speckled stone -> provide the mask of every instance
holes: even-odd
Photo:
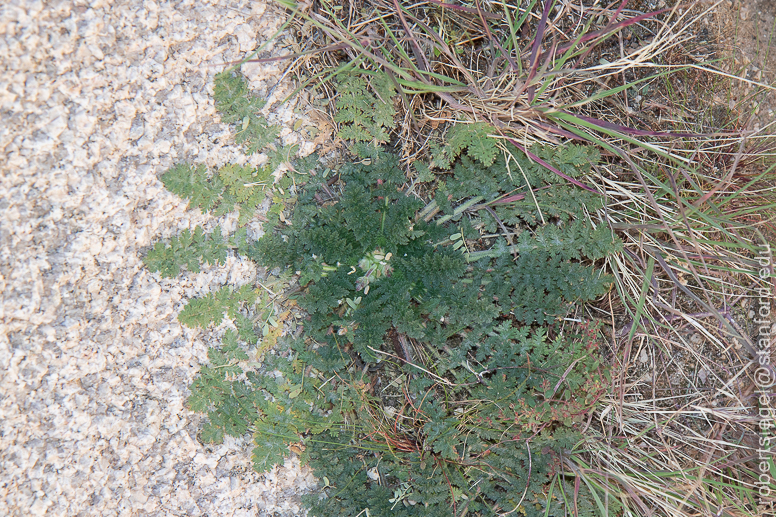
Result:
[[[300,515],[299,494],[316,486],[311,473],[293,460],[263,476],[250,470],[250,439],[228,439],[220,446],[204,446],[196,440],[200,417],[184,408],[189,385],[205,359],[210,333],[182,328],[175,318],[188,297],[254,280],[255,265],[232,255],[226,264],[168,281],[148,272],[140,260],[153,241],[199,225],[235,230],[235,214],[217,221],[194,210],[164,189],[158,178],[166,168],[183,159],[218,166],[230,161],[260,163],[262,155],[246,158],[216,113],[211,95],[216,66],[243,57],[279,28],[282,17],[263,2],[199,0],[46,1],[4,0],[0,12],[0,256],[0,515],[112,516],[116,515],[215,516]],[[250,81],[257,91],[269,91],[283,72],[277,64],[272,67],[251,66]],[[293,128],[293,106],[287,104],[270,114],[271,119]],[[285,131],[287,142],[312,147],[292,131]]]

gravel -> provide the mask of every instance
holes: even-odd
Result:
[[[216,220],[185,208],[187,204],[165,190],[157,178],[172,164],[185,160],[216,166],[248,160],[233,140],[233,130],[220,122],[211,97],[214,76],[225,62],[241,58],[272,35],[283,20],[262,2],[104,0],[80,1],[4,0],[0,14],[0,250],[0,515],[174,515],[248,516],[301,514],[299,495],[315,488],[314,476],[295,459],[263,476],[250,469],[251,438],[225,440],[224,445],[204,446],[196,440],[201,417],[184,408],[189,386],[206,357],[210,333],[182,328],[175,318],[187,299],[229,284],[238,286],[254,280],[258,272],[251,262],[232,256],[225,265],[166,281],[144,269],[141,258],[153,242],[199,224],[211,229],[217,221],[228,231],[236,229],[236,215]],[[266,94],[281,75],[280,66],[245,66],[253,87]],[[286,143],[301,143],[305,153],[312,147],[291,129],[296,116],[290,104],[274,111],[270,117],[283,124]],[[267,157],[255,154],[248,162],[258,164]],[[283,84],[273,95],[278,98],[289,89]]]

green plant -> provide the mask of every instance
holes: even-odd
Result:
[[[462,515],[490,515],[516,509],[527,515],[563,515],[563,506],[545,493],[564,453],[580,438],[573,428],[605,391],[606,372],[597,356],[596,329],[563,325],[550,338],[546,329],[520,323],[556,323],[574,301],[591,299],[605,292],[610,280],[579,260],[601,259],[618,246],[610,233],[596,232],[572,215],[568,197],[542,198],[539,205],[556,224],[542,226],[519,197],[505,198],[505,192],[547,188],[556,177],[510,147],[507,155],[523,169],[521,176],[505,176],[506,160],[504,153],[488,167],[466,158],[452,174],[454,206],[434,220],[433,205],[425,206],[399,189],[404,177],[394,158],[381,153],[371,164],[345,164],[338,172],[343,185],[335,202],[319,207],[323,175],[312,176],[300,195],[291,220],[258,242],[250,255],[264,265],[298,271],[302,293],[296,301],[310,315],[303,337],[291,342],[288,357],[268,356],[264,365],[271,378],[245,368],[247,382],[238,383],[233,334],[192,388],[192,408],[209,410],[210,422],[202,438],[214,439],[252,429],[256,440],[254,464],[261,472],[282,460],[291,444],[302,440],[306,458],[330,490],[327,499],[308,498],[308,504],[317,515],[355,515],[367,508],[377,516],[390,509],[401,514]],[[487,231],[499,218],[492,206],[513,209],[523,228],[520,239],[512,247]],[[566,153],[535,149],[557,165],[580,177],[597,154],[571,147]],[[196,302],[222,314],[233,294],[229,291]],[[591,495],[585,490],[577,496],[587,504]],[[479,184],[464,181],[471,174],[482,179]],[[205,315],[202,324],[219,320],[213,315]],[[188,305],[180,320],[189,322]]]
[[[247,165],[227,164],[211,174],[204,165],[177,164],[162,175],[161,180],[168,190],[189,201],[190,206],[200,208],[203,213],[210,211],[216,217],[239,210],[238,225],[243,226],[252,218],[258,206],[262,203],[269,192],[276,190],[274,173],[281,164],[289,161],[296,154],[297,146],[280,146],[275,142],[279,131],[277,127],[268,124],[266,119],[258,114],[265,103],[249,94],[245,79],[233,72],[224,72],[216,76],[214,91],[216,104],[224,122],[235,123],[242,128],[237,134],[236,140],[244,144],[248,155],[263,149],[269,157],[263,166],[256,168]],[[173,244],[173,251],[188,242],[184,240]],[[282,185],[290,185],[285,180],[280,187],[281,196],[286,197]],[[198,242],[200,250],[204,243]],[[182,249],[184,255],[188,250]]]
[[[576,41],[542,47],[543,36],[552,32],[550,1],[523,8],[504,3],[502,22],[480,4],[443,6],[374,2],[379,13],[355,10],[381,26],[382,41],[357,21],[312,24],[333,40],[326,50],[356,50],[356,58],[334,72],[317,70],[316,76],[337,75],[340,137],[360,142],[355,153],[365,160],[332,173],[304,165],[265,188],[273,200],[264,228],[271,236],[253,248],[239,237],[239,252],[300,274],[300,304],[310,312],[304,335],[265,359],[258,372],[240,343],[260,342],[257,357],[274,344],[279,329],[273,296],[263,298],[259,316],[230,289],[203,299],[200,316],[182,319],[192,325],[217,323],[226,311],[238,330],[227,330],[192,389],[191,407],[210,416],[201,438],[215,441],[252,430],[257,442],[254,459],[257,470],[266,470],[292,450],[302,452],[321,478],[327,498],[307,498],[316,515],[455,514],[619,515],[624,514],[695,515],[732,508],[753,516],[754,491],[729,467],[746,464],[745,448],[717,430],[731,413],[702,412],[701,418],[674,406],[675,393],[639,405],[623,401],[625,375],[636,339],[651,352],[680,337],[680,322],[690,322],[727,352],[726,336],[744,337],[714,303],[725,293],[758,280],[750,270],[753,236],[742,234],[738,223],[774,206],[747,206],[752,189],[772,201],[771,168],[749,177],[735,174],[747,158],[732,140],[672,140],[672,147],[635,140],[669,135],[657,127],[632,128],[606,111],[637,90],[645,95],[650,84],[685,78],[659,56],[686,41],[687,32],[659,22],[653,42],[608,63],[615,45],[600,52],[606,36],[650,17],[622,18],[622,4],[598,32],[591,18],[578,20],[585,29]],[[628,320],[623,364],[603,412],[592,414],[607,376],[595,356],[594,333],[558,319],[578,300],[589,300],[606,291],[609,279],[597,274],[605,256],[619,289],[605,309]],[[446,126],[446,142],[431,134],[431,163],[414,162],[417,175],[409,188],[374,144],[387,142],[395,113],[406,118],[398,133],[422,140],[441,122],[480,121]],[[160,272],[199,268],[211,248],[184,235],[149,260]],[[587,140],[626,159],[627,175],[586,147],[567,144],[566,137]],[[510,403],[534,405],[506,420],[498,393],[509,393]],[[217,205],[224,190],[193,192],[191,197]],[[232,96],[236,106],[261,107],[245,89]],[[535,30],[527,50],[519,51],[519,32]],[[235,115],[238,130],[251,129],[255,119]],[[718,333],[704,319],[710,314],[731,333]],[[681,119],[667,129],[684,133],[695,129]],[[574,5],[564,2],[553,16],[563,21]],[[663,67],[663,71],[648,77],[632,67]],[[578,419],[588,414],[585,435],[578,434]],[[632,377],[626,390],[638,390],[642,378]],[[698,390],[679,395],[694,405]],[[696,63],[683,66],[684,75],[703,68]],[[529,144],[546,138],[556,149]],[[694,451],[705,447],[714,440],[700,462]],[[621,232],[625,245],[612,238],[611,229]],[[193,181],[214,181],[204,172]],[[707,161],[727,174],[722,180]],[[300,195],[292,220],[287,213]],[[699,432],[705,421],[713,434]]]
[[[168,246],[159,240],[147,254],[143,261],[151,272],[160,272],[162,277],[173,278],[179,275],[181,266],[185,266],[190,272],[199,273],[202,262],[213,265],[226,262],[227,246],[222,236],[220,227],[216,227],[214,231],[209,234],[205,234],[201,227],[197,226],[193,234],[187,228],[178,236],[172,238]]]
[[[373,148],[372,159],[342,166],[332,178],[312,160],[300,160],[278,181],[270,181],[272,169],[227,165],[210,175],[205,168],[179,164],[161,177],[166,187],[202,210],[219,216],[239,207],[243,225],[268,193],[273,199],[263,239],[251,247],[243,230],[225,242],[219,227],[208,236],[199,228],[172,238],[168,246],[158,242],[145,259],[148,267],[171,278],[184,267],[196,273],[202,263],[223,263],[229,247],[271,266],[288,270],[277,282],[283,288],[291,273],[298,271],[301,293],[296,300],[310,318],[300,339],[290,340],[285,354],[264,356],[263,375],[249,361],[246,345],[260,344],[258,354],[274,345],[280,328],[275,305],[279,295],[267,286],[225,287],[189,302],[177,318],[190,328],[228,327],[192,386],[189,408],[209,414],[200,439],[214,441],[252,431],[256,438],[254,465],[262,472],[283,459],[290,444],[301,441],[306,456],[332,493],[326,501],[307,500],[314,513],[356,515],[370,506],[377,515],[388,509],[401,513],[489,515],[511,510],[530,515],[562,515],[563,504],[545,493],[550,482],[566,486],[559,473],[564,453],[580,438],[575,428],[604,392],[608,376],[597,355],[597,329],[562,322],[574,304],[605,294],[611,282],[596,263],[617,249],[618,241],[604,228],[593,228],[579,212],[581,204],[594,211],[602,207],[601,199],[563,184],[511,144],[497,150],[478,125],[459,132],[446,154],[450,164],[467,148],[453,169],[430,176],[428,188],[436,190],[435,200],[425,205],[402,188],[404,176],[395,158]],[[563,151],[536,148],[531,151],[574,177],[584,178],[598,159],[596,151],[571,145]],[[240,83],[232,76],[220,75],[216,87],[219,108],[245,119],[259,104],[239,101]],[[377,117],[366,126],[380,131],[387,119]],[[586,505],[591,495],[584,490],[576,493]],[[283,215],[293,205],[293,218]]]
[[[248,154],[262,150],[267,152],[269,158],[261,168],[228,164],[211,174],[204,165],[177,164],[162,175],[161,181],[168,190],[189,201],[189,206],[218,217],[239,209],[238,223],[243,226],[253,217],[258,206],[270,195],[272,201],[264,226],[268,232],[280,221],[286,204],[293,203],[296,179],[307,174],[315,159],[299,159],[295,169],[276,180],[273,174],[279,165],[290,160],[296,148],[279,146],[275,141],[279,130],[258,113],[265,103],[249,93],[245,79],[231,71],[216,75],[214,96],[223,121],[237,124],[240,128],[236,140],[244,145]],[[247,285],[235,289],[228,286],[189,301],[177,318],[182,324],[191,328],[209,328],[223,325],[226,316],[230,323],[221,338],[221,344],[208,350],[209,366],[204,366],[193,386],[189,406],[196,411],[209,412],[210,421],[203,430],[203,440],[221,440],[225,432],[235,436],[241,434],[258,414],[242,402],[247,387],[241,382],[235,382],[234,375],[241,370],[237,363],[248,358],[242,346],[259,344],[258,353],[273,347],[281,331],[276,315],[275,301],[281,295],[270,290],[273,285],[280,290],[287,286],[287,278],[282,276],[273,280],[269,277],[260,289]],[[224,264],[229,249],[246,256],[250,247],[246,229],[242,228],[226,239],[219,225],[207,235],[199,225],[193,233],[187,229],[170,239],[169,245],[159,240],[143,259],[150,271],[160,273],[162,277],[173,278],[179,275],[182,267],[193,273],[199,272],[202,263],[213,265]],[[218,405],[217,412],[210,404]]]
[[[229,244],[266,265],[299,272],[302,294],[297,301],[310,317],[303,337],[290,343],[290,357],[266,356],[263,368],[274,376],[261,375],[248,365],[243,343],[269,348],[276,338],[275,298],[250,286],[225,288],[190,301],[178,317],[185,326],[207,328],[231,322],[191,389],[189,408],[209,413],[200,438],[210,442],[252,431],[257,440],[253,464],[262,472],[283,459],[290,444],[302,440],[309,460],[326,484],[340,493],[323,501],[308,500],[311,509],[329,514],[357,515],[365,503],[377,514],[386,508],[410,514],[417,512],[491,514],[511,508],[529,514],[561,515],[563,505],[544,494],[549,482],[557,479],[561,456],[580,438],[573,428],[604,391],[606,373],[597,356],[594,329],[561,327],[551,332],[527,324],[557,324],[573,303],[601,296],[612,282],[592,264],[617,249],[618,243],[604,227],[592,228],[580,214],[582,204],[593,212],[603,206],[600,197],[555,182],[557,176],[534,163],[512,145],[498,151],[478,126],[462,130],[446,152],[450,163],[466,148],[470,150],[451,171],[429,177],[437,195],[426,207],[400,188],[405,178],[394,158],[373,148],[374,159],[341,166],[333,184],[312,160],[299,161],[278,183],[257,185],[251,169],[228,165],[211,176],[204,169],[181,165],[162,176],[166,186],[198,207],[219,214],[243,201],[252,210],[268,191],[274,192],[264,238],[251,248],[243,234],[232,237]],[[195,273],[201,262],[223,262],[226,248],[218,228],[208,237],[200,229],[173,238],[168,246],[158,243],[145,259],[149,267],[173,277],[183,265]],[[598,158],[596,151],[571,145],[563,150],[532,150],[573,177],[584,178]],[[335,185],[339,192],[322,208],[318,203],[322,189],[331,194]],[[373,384],[382,382],[383,393],[376,397]],[[367,483],[354,483],[354,477],[366,475]],[[282,215],[293,204],[293,218]],[[342,450],[355,452],[343,462]],[[579,497],[586,502],[590,496],[584,489]],[[377,473],[366,464],[377,460]]]
[[[493,131],[491,125],[481,122],[470,124],[458,124],[451,127],[446,136],[446,145],[442,147],[432,144],[432,161],[430,165],[434,168],[448,169],[463,150],[467,149],[469,157],[478,161],[487,166],[491,166],[499,152],[496,140],[488,137]]]
[[[357,515],[367,507],[373,515],[386,515],[390,509],[400,515],[493,515],[514,511],[527,515],[564,515],[564,506],[547,496],[547,486],[560,465],[560,459],[580,437],[570,426],[587,412],[604,389],[605,379],[589,355],[594,353],[592,332],[578,341],[565,336],[551,342],[541,330],[531,335],[527,329],[518,330],[505,321],[474,346],[467,339],[433,366],[420,358],[415,361],[434,370],[425,376],[418,365],[401,365],[401,361],[386,359],[380,373],[366,374],[342,346],[324,345],[313,351],[299,348],[295,360],[318,374],[317,378],[303,379],[289,374],[288,383],[304,382],[306,388],[297,396],[327,416],[326,425],[292,424],[279,431],[277,423],[269,430],[263,422],[279,422],[276,414],[268,415],[257,428],[257,460],[264,456],[269,433],[290,435],[299,430],[321,431],[305,439],[305,456],[327,486],[327,497],[307,496],[312,515]],[[557,395],[553,389],[563,379],[564,387]],[[298,406],[288,413],[306,416]],[[582,491],[579,498],[588,501],[589,493]],[[342,373],[324,385],[333,372]],[[573,402],[568,394],[579,394]],[[283,401],[283,407],[295,407]]]
[[[221,114],[223,122],[236,124],[238,129],[235,138],[236,142],[244,145],[247,154],[253,154],[273,143],[279,134],[278,127],[267,124],[267,119],[259,114],[266,104],[264,100],[258,98],[249,91],[247,83],[244,78],[231,70],[227,70],[216,77],[214,88],[214,96],[216,107]]]
[[[244,225],[250,219],[272,185],[274,172],[281,163],[288,160],[295,150],[275,147],[274,142],[278,135],[278,128],[268,124],[265,118],[258,114],[265,103],[249,94],[245,79],[233,72],[223,72],[216,77],[214,91],[216,104],[224,122],[241,124],[242,128],[235,139],[246,146],[246,153],[251,154],[270,145],[268,163],[258,168],[233,164],[227,164],[211,175],[204,165],[177,164],[162,175],[161,180],[168,190],[189,201],[190,206],[200,208],[203,213],[210,211],[216,216],[239,210],[239,225]],[[173,250],[181,244],[173,243]]]
[[[203,212],[212,211],[213,215],[220,216],[239,209],[239,225],[246,224],[265,197],[267,188],[271,185],[274,167],[270,166],[258,168],[229,164],[222,167],[213,175],[208,175],[207,170],[203,165],[195,167],[188,164],[179,164],[167,171],[161,179],[167,189],[183,198],[188,198],[191,206],[200,208]]]
[[[358,345],[360,353],[379,341],[391,324],[419,339],[428,339],[442,327],[431,321],[422,330],[409,328],[423,313],[439,317],[492,317],[491,299],[497,298],[499,310],[527,323],[545,323],[566,312],[569,302],[592,299],[604,293],[610,280],[578,259],[601,259],[616,249],[615,239],[605,227],[593,229],[585,219],[576,217],[581,202],[594,211],[602,201],[565,185],[552,185],[554,177],[513,148],[507,154],[521,174],[504,175],[507,165],[503,154],[490,168],[465,158],[447,181],[456,187],[439,186],[447,209],[443,224],[430,223],[416,214],[422,208],[420,202],[397,189],[404,176],[394,162],[384,156],[372,165],[352,164],[342,166],[339,177],[348,179],[341,202],[327,207],[299,206],[292,223],[284,232],[264,237],[257,246],[256,258],[272,267],[287,267],[302,272],[301,283],[315,282],[310,302],[300,302],[313,318],[313,325],[322,329],[328,326],[328,314],[363,290],[362,306],[353,312],[355,336],[370,336]],[[548,151],[559,167],[575,168],[573,163],[561,161],[578,155],[578,147],[559,152]],[[505,201],[503,192],[538,190],[536,194]],[[510,225],[515,236],[498,237],[501,226]],[[375,296],[369,294],[374,279],[384,277]],[[481,240],[475,226],[491,237]],[[383,268],[394,272],[390,275],[382,274],[376,255]],[[542,225],[539,217],[556,223]],[[455,329],[458,324],[451,321],[445,325]],[[584,174],[581,167],[574,175]]]
[[[335,103],[337,110],[334,121],[340,123],[339,137],[349,141],[362,142],[387,143],[389,139],[388,131],[396,125],[393,98],[396,92],[394,86],[385,74],[376,74],[362,77],[356,74],[344,74],[337,82],[338,96]],[[370,88],[374,91],[374,95],[369,92]]]
[[[185,325],[193,328],[198,327],[206,328],[211,324],[219,325],[222,321],[225,313],[232,319],[239,318],[238,310],[244,304],[254,304],[258,295],[248,284],[237,290],[234,290],[227,286],[214,293],[210,293],[203,297],[190,300],[178,317],[179,321]],[[250,341],[255,341],[251,337]]]

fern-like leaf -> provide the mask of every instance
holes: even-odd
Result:
[[[219,325],[223,320],[224,314],[228,314],[230,318],[236,318],[240,307],[245,304],[252,305],[256,300],[258,295],[250,286],[244,285],[236,291],[227,285],[215,293],[209,293],[203,297],[190,300],[178,316],[179,322],[191,328],[207,328],[210,324]]]
[[[143,260],[145,264],[151,272],[160,272],[162,277],[171,278],[179,275],[181,266],[185,266],[190,272],[199,273],[202,262],[212,265],[225,262],[227,249],[219,226],[210,234],[204,234],[202,228],[197,226],[193,234],[186,228],[178,237],[171,238],[170,245],[166,246],[161,241],[156,243]]]
[[[395,110],[392,103],[392,98],[395,94],[395,89],[393,84],[385,74],[377,73],[370,78],[369,82],[362,76],[354,74],[348,74],[340,78],[338,85],[339,95],[335,103],[338,111],[333,120],[341,124],[339,138],[356,142],[373,142],[386,143],[390,138],[388,132],[395,124]]]
[[[161,181],[168,190],[182,198],[189,200],[190,206],[200,208],[203,214],[211,209],[217,204],[223,189],[223,184],[216,179],[212,181],[208,178],[207,169],[202,165],[194,166],[183,163],[172,167],[161,176]]]
[[[490,125],[483,122],[479,122],[471,124],[456,124],[451,127],[447,135],[447,145],[435,156],[433,164],[446,170],[465,148],[469,156],[487,167],[493,164],[498,153],[495,139],[488,136],[493,130]]]
[[[233,72],[222,72],[215,77],[214,96],[216,103],[216,107],[222,115],[222,120],[226,123],[235,123],[237,132],[235,138],[236,142],[245,146],[247,154],[252,154],[259,151],[276,140],[279,133],[279,127],[268,124],[266,118],[260,115],[261,109],[265,106],[266,102],[250,93],[247,82],[243,77]]]

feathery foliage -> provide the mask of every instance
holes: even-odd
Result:
[[[563,515],[566,506],[547,494],[548,485],[558,481],[563,457],[580,437],[575,428],[605,391],[608,375],[597,356],[598,334],[595,327],[558,325],[574,303],[605,294],[611,281],[595,264],[620,246],[606,227],[593,228],[582,212],[602,208],[601,198],[567,184],[512,145],[491,149],[485,129],[475,125],[451,133],[445,159],[456,165],[429,176],[436,200],[426,204],[402,190],[405,178],[395,157],[373,148],[373,159],[341,166],[333,186],[313,159],[297,161],[292,174],[263,185],[257,170],[229,164],[210,177],[203,168],[181,167],[163,177],[166,185],[201,208],[219,215],[245,205],[250,213],[271,189],[273,198],[264,238],[250,246],[241,235],[230,242],[262,265],[299,274],[301,293],[295,301],[310,317],[300,338],[288,341],[289,354],[264,356],[261,374],[249,365],[245,344],[273,345],[278,325],[269,295],[248,285],[235,289],[227,287],[188,302],[178,319],[192,329],[219,326],[227,315],[235,327],[227,329],[191,388],[189,408],[209,414],[200,439],[214,442],[251,431],[255,437],[254,468],[264,472],[283,460],[293,444],[326,483],[328,497],[306,499],[314,515],[358,515],[367,507],[372,514],[493,515],[514,510],[526,515]],[[183,265],[194,272],[202,261],[223,260],[224,244],[220,232],[207,236],[195,230],[156,247],[146,259],[150,266],[171,276]],[[572,177],[584,178],[599,155],[584,146],[556,150],[533,148],[532,153]],[[585,486],[575,494],[583,508],[594,504]],[[322,206],[320,190],[337,194]],[[263,310],[253,313],[258,298]]]
[[[255,303],[258,295],[252,287],[247,284],[236,290],[226,286],[214,293],[209,293],[203,297],[190,300],[178,316],[179,321],[186,326],[193,328],[199,327],[206,328],[211,324],[218,326],[223,320],[225,313],[232,319],[237,318],[239,309],[242,305]]]
[[[249,91],[247,82],[242,76],[230,71],[219,73],[215,78],[214,95],[216,107],[221,114],[224,123],[236,124],[238,130],[235,136],[236,143],[244,145],[247,154],[252,154],[259,151],[275,141],[279,133],[277,126],[270,125],[260,113],[266,104],[264,100],[258,98]]]
[[[492,165],[499,151],[495,139],[488,137],[493,131],[491,126],[482,122],[477,122],[472,124],[455,124],[448,130],[446,145],[441,148],[434,144],[431,154],[433,158],[431,165],[443,169],[447,169],[461,153],[466,148],[469,157],[479,161],[486,166]]]
[[[394,85],[385,74],[376,74],[366,77],[355,74],[347,74],[338,79],[338,90],[339,94],[335,102],[337,110],[334,120],[341,124],[339,134],[340,138],[357,142],[365,142],[386,143],[389,139],[389,130],[395,126],[395,111],[392,100],[396,93]]]
[[[178,164],[163,174],[161,179],[166,188],[182,198],[189,199],[190,206],[200,208],[203,213],[210,211],[217,216],[224,215],[235,210],[239,210],[239,225],[246,224],[265,197],[268,188],[273,180],[271,167],[256,168],[228,163],[210,177],[205,167],[201,165],[195,167],[187,164]]]
[[[209,178],[207,168],[203,165],[194,166],[184,163],[174,165],[161,176],[161,180],[167,190],[189,201],[189,207],[200,208],[203,214],[216,206],[224,189],[223,183],[217,177]]]
[[[166,246],[163,242],[158,241],[143,260],[146,266],[152,272],[160,272],[162,277],[171,278],[179,275],[181,266],[185,266],[191,272],[198,273],[203,262],[212,265],[225,263],[227,247],[222,235],[220,227],[216,227],[210,234],[205,234],[201,227],[197,226],[193,234],[186,228],[179,236],[171,238],[170,244]]]
[[[603,295],[611,281],[586,262],[603,257],[618,247],[613,237],[585,226],[585,220],[566,214],[563,196],[546,203],[568,217],[553,217],[553,224],[538,225],[535,218],[523,217],[519,256],[515,260],[506,242],[485,237],[475,228],[486,230],[492,204],[519,188],[544,188],[549,177],[515,148],[507,148],[511,160],[522,160],[523,175],[505,175],[507,157],[494,158],[490,167],[464,157],[461,176],[477,166],[482,182],[464,187],[452,171],[449,215],[425,217],[422,203],[401,191],[404,178],[394,157],[382,153],[369,164],[347,164],[340,169],[341,192],[336,202],[320,206],[315,199],[321,183],[313,181],[301,192],[290,223],[263,237],[250,255],[263,265],[298,271],[303,292],[296,302],[310,315],[303,337],[291,342],[289,358],[270,357],[264,368],[283,374],[272,379],[249,375],[252,384],[274,401],[254,423],[254,465],[264,471],[279,461],[288,446],[301,440],[305,457],[330,488],[328,498],[309,497],[307,501],[315,515],[357,515],[368,507],[371,513],[450,515],[450,507],[477,515],[491,515],[516,509],[527,515],[562,515],[561,507],[543,493],[563,454],[579,438],[572,428],[606,390],[606,373],[596,354],[596,331],[590,328],[562,330],[551,338],[543,327],[532,328],[521,323],[553,323],[576,301]],[[577,149],[553,157],[557,166],[570,167],[571,157],[587,151]],[[562,242],[580,244],[574,252],[563,249]]]

